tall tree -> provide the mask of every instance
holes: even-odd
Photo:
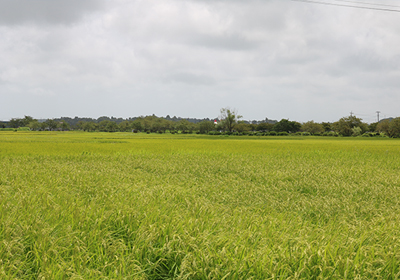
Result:
[[[45,123],[47,128],[51,131],[52,131],[58,128],[59,127],[59,123],[57,122],[53,119],[49,119],[44,122]]]
[[[251,129],[250,125],[244,122],[244,121],[240,121],[235,125],[235,129],[236,131],[241,133],[245,131],[250,131]]]
[[[279,132],[288,132],[288,133],[292,132],[296,132],[300,130],[301,126],[301,124],[295,121],[290,121],[287,119],[282,119],[282,120],[275,124],[273,130]]]
[[[36,120],[34,120],[30,122],[27,126],[32,130],[39,130],[40,128],[40,123]]]
[[[308,121],[310,122],[303,123],[301,126],[301,131],[306,132],[308,132],[312,134],[319,133],[320,133],[324,132],[324,128],[322,124],[316,123],[313,121]]]
[[[400,138],[400,117],[395,118],[390,120],[384,120],[378,123],[376,130],[380,132],[384,132],[387,136],[395,138]]]
[[[201,134],[207,133],[215,129],[215,124],[211,121],[203,120],[205,121],[200,122],[199,125],[199,129],[200,133],[203,133]]]
[[[233,131],[235,125],[242,116],[240,115],[238,115],[238,113],[236,109],[231,109],[228,107],[224,108],[223,107],[220,111],[220,117],[222,124],[223,128],[228,131],[231,132]]]
[[[61,131],[65,131],[70,130],[70,126],[69,123],[63,120],[62,120],[59,125],[59,127],[63,130]]]
[[[331,123],[327,122],[322,122],[322,126],[323,126],[325,132],[328,132],[332,130],[332,128]]]
[[[358,118],[355,116],[347,116],[349,117],[344,117],[342,118],[338,121],[332,124],[333,129],[340,134],[344,136],[350,136],[354,133],[353,132],[352,128],[356,127],[360,127],[361,129],[361,133],[364,133],[367,129],[367,124],[363,123],[362,119]]]

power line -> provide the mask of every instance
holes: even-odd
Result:
[[[359,6],[343,4],[339,4],[324,2],[308,0],[291,0],[291,1],[308,3],[319,4],[333,6],[347,7],[354,8],[364,9],[381,11],[394,12],[400,12],[400,10],[385,8],[377,8],[373,7]],[[366,2],[365,4],[367,4]]]
[[[355,1],[341,0],[332,0],[330,1],[343,2],[357,4],[368,5],[372,6],[389,7],[395,7],[400,8],[400,6],[396,5],[380,4],[364,2]]]

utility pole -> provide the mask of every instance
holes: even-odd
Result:
[[[380,111],[376,111],[377,115],[377,121],[379,124],[379,117]]]
[[[351,110],[350,114],[351,118],[353,116],[353,112]]]

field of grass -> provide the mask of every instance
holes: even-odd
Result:
[[[119,133],[35,132],[0,132],[0,279],[400,279],[400,140],[393,139],[298,137],[233,137],[186,135],[154,135]]]

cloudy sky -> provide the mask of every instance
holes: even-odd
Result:
[[[125,117],[145,115],[215,118],[222,107],[236,108],[245,120],[280,119],[284,118],[299,121],[335,121],[351,112],[369,122],[376,122],[376,111],[381,111],[381,117],[400,116],[400,13],[282,0],[42,0],[0,0],[0,121],[29,115],[35,118],[116,116]],[[365,0],[361,1],[315,0],[327,3],[354,5],[358,2],[371,3],[370,7],[400,10],[400,1]]]

